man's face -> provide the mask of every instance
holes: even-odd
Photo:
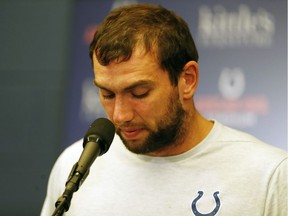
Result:
[[[116,125],[117,133],[121,138],[126,147],[132,152],[140,154],[150,154],[161,150],[165,147],[177,144],[185,133],[183,122],[186,114],[179,99],[178,88],[171,85],[167,72],[160,68],[159,64],[152,55],[144,53],[137,49],[128,61],[118,63],[112,62],[107,66],[100,65],[94,55],[93,60],[94,66],[95,84],[99,87],[100,99],[109,119]]]

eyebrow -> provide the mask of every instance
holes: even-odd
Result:
[[[140,80],[124,88],[124,91],[128,91],[136,88],[137,87],[145,86],[150,87],[154,86],[154,82],[149,80]],[[105,90],[110,91],[112,91],[107,88],[96,82],[96,80],[94,80],[94,85],[99,88]]]

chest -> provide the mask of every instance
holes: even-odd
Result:
[[[195,165],[183,166],[179,165],[173,166],[162,165],[154,166],[136,166],[138,165],[126,167],[124,163],[112,166],[107,169],[94,169],[81,188],[75,195],[72,201],[70,210],[68,215],[95,215],[95,213],[104,216],[108,215],[145,216],[159,215],[172,216],[178,215],[185,216],[240,215],[261,215],[258,210],[263,208],[264,202],[265,185],[256,181],[254,183],[251,178],[247,176],[241,176],[241,172],[231,171],[228,166],[221,169],[216,169],[212,166],[200,166]]]

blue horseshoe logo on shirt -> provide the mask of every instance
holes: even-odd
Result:
[[[219,192],[218,191],[213,194],[214,200],[215,198],[216,206],[212,212],[207,214],[203,214],[198,211],[196,205],[197,201],[203,196],[204,192],[202,191],[198,191],[198,195],[193,201],[191,206],[192,208],[192,210],[195,216],[215,216],[217,213],[219,209],[221,204],[220,201],[220,200],[218,196]]]

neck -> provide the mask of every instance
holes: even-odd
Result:
[[[178,155],[190,150],[196,146],[208,135],[211,130],[213,126],[213,122],[209,121],[202,116],[198,111],[195,111],[194,113],[187,118],[187,120],[183,126],[187,128],[185,135],[176,143],[174,145],[168,146],[155,152],[152,152],[147,155],[151,156],[155,156],[160,157]]]

